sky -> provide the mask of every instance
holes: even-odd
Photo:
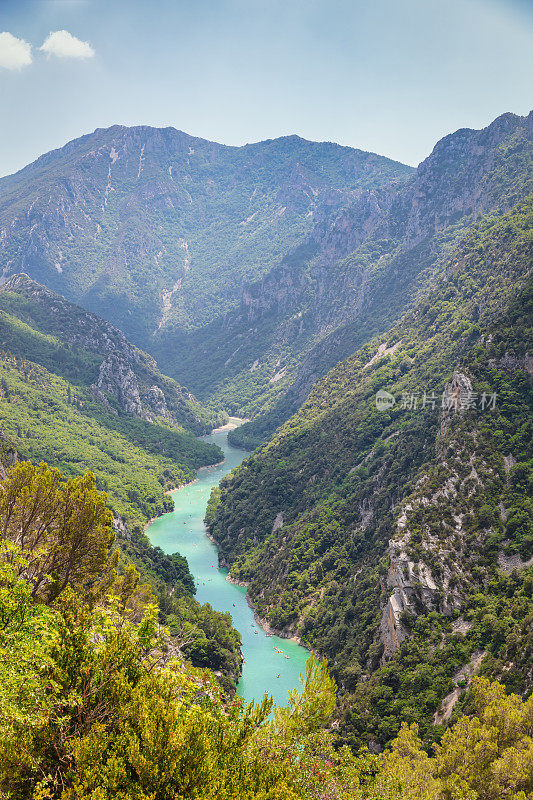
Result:
[[[0,176],[17,170],[36,157],[94,129],[115,124],[173,126],[191,134],[234,146],[293,133],[315,141],[331,141],[383,154],[414,166],[427,156],[438,139],[461,127],[481,128],[506,110],[525,115],[533,108],[533,0],[0,0]]]

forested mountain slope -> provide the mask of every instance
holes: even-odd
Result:
[[[98,475],[99,487],[108,491],[113,508],[131,527],[140,529],[148,519],[170,509],[172,502],[163,491],[192,479],[198,467],[221,460],[222,454],[218,447],[199,441],[193,433],[206,433],[216,422],[216,416],[208,414],[190,394],[159,372],[152,358],[131,345],[120,331],[108,323],[72,304],[21,274],[10,279],[0,290],[0,428],[6,441],[5,450],[12,449],[35,463],[44,460],[72,477],[90,468]]]
[[[380,187],[408,177],[413,169],[383,157],[334,144],[309,142],[294,135],[236,148],[220,145],[168,128],[114,126],[98,130],[45,155],[16,174],[0,179],[0,257],[4,277],[21,271],[118,325],[132,341],[148,350],[156,332],[164,347],[166,330],[198,328],[238,303],[243,285],[262,276],[311,230],[316,213],[325,205],[337,208],[363,189]],[[172,357],[179,362],[180,353],[173,352]]]
[[[185,558],[178,554],[168,555],[151,546],[142,529],[149,519],[172,509],[173,503],[164,490],[194,479],[196,468],[222,460],[220,448],[198,440],[194,434],[208,429],[216,422],[191,395],[158,371],[152,358],[131,345],[117,328],[67,301],[21,274],[10,279],[0,290],[0,514],[10,480],[29,495],[20,509],[21,519],[29,513],[28,524],[37,519],[43,524],[42,500],[53,495],[55,504],[68,506],[69,496],[78,498],[87,491],[87,509],[102,508],[106,501],[112,507],[119,560],[114,563],[124,590],[137,596],[133,606],[158,601],[160,621],[168,625],[171,635],[169,649],[176,648],[196,666],[216,669],[224,686],[233,692],[240,673],[240,636],[231,626],[231,618],[195,601],[195,586]],[[44,546],[42,532],[31,548],[27,535],[23,556],[35,564],[37,551]],[[68,522],[75,537],[85,530],[86,520],[81,515]],[[44,466],[31,470],[29,461],[36,465],[43,461],[62,471],[65,483],[59,483],[58,473]],[[50,540],[56,538],[57,508],[48,521]],[[97,546],[90,543],[88,558],[98,559]],[[63,541],[64,553],[75,552],[67,544]],[[31,512],[34,494],[38,513]],[[112,534],[105,539],[108,548],[113,539]],[[89,469],[94,476],[81,478]],[[26,529],[22,521],[15,532]],[[94,489],[105,490],[105,498]],[[0,593],[4,590],[0,575]]]
[[[206,411],[192,394],[161,373],[152,357],[132,345],[120,330],[96,315],[86,311],[22,274],[13,276],[0,287],[0,338],[12,354],[34,360],[77,385],[87,388],[113,412],[123,412],[152,422],[158,421],[178,429],[200,434],[208,432],[225,417]]]
[[[232,434],[233,441],[253,445],[263,439],[302,404],[315,380],[377,333],[384,332],[404,313],[421,289],[427,286],[461,236],[486,211],[505,211],[533,190],[533,113],[526,118],[505,114],[481,131],[462,129],[440,141],[412,178],[397,187],[364,191],[348,208],[323,211],[307,241],[293,251],[261,281],[245,289],[240,308],[202,330],[176,340],[176,348],[155,350],[164,369],[192,388],[202,399],[210,398],[241,415],[259,415],[257,420]],[[173,362],[174,351],[182,351],[182,358]]]
[[[398,731],[401,720],[419,722],[426,738],[437,737],[474,669],[498,676],[509,688],[526,694],[533,687],[532,658],[533,580],[526,568],[533,554],[531,359],[531,267],[533,263],[533,200],[531,196],[507,214],[482,216],[449,250],[434,284],[398,324],[342,361],[315,385],[303,407],[220,485],[208,508],[208,523],[234,578],[246,581],[257,611],[275,627],[297,635],[327,657],[344,693],[340,737],[352,743],[370,741],[381,746]],[[387,391],[378,407],[375,394]]]

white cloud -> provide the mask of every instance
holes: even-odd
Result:
[[[53,55],[64,58],[89,58],[94,56],[94,51],[90,44],[81,40],[64,30],[61,30],[50,33],[39,50],[44,52],[49,56]]]
[[[31,45],[27,42],[14,36],[8,32],[2,32],[0,35],[0,67],[7,69],[14,70],[19,69],[32,63]]]

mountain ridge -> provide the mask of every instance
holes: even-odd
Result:
[[[322,209],[309,236],[264,277],[244,289],[240,306],[200,331],[176,337],[174,344],[186,353],[174,368],[163,343],[155,342],[154,351],[167,372],[190,384],[202,400],[225,405],[236,414],[260,417],[232,434],[233,442],[253,447],[297,408],[314,381],[363,342],[362,336],[385,330],[413,300],[417,292],[430,281],[448,247],[483,213],[505,211],[532,190],[533,112],[526,117],[504,114],[482,130],[464,129],[441,139],[411,178],[393,187],[362,191],[354,201],[339,209]],[[271,382],[282,370],[282,378]],[[166,343],[173,341],[169,332]]]
[[[193,479],[197,468],[219,461],[222,455],[219,448],[198,440],[195,436],[208,431],[222,419],[207,412],[190,393],[159,372],[152,358],[129,343],[123,333],[95,315],[73,304],[24,275],[17,275],[0,288],[0,430],[2,434],[2,451],[19,453],[20,458],[57,466],[68,476],[75,476],[89,468],[98,473],[99,486],[107,491],[116,517],[120,516],[138,534],[149,519],[172,509],[172,500],[164,491]]]
[[[87,135],[45,155],[16,174],[0,180],[0,253],[4,261],[3,277],[21,271],[120,326],[133,341],[146,349],[154,332],[167,327],[198,327],[233,304],[247,279],[261,274],[308,230],[317,208],[323,203],[337,205],[366,185],[375,185],[408,176],[412,169],[385,158],[337,145],[287,137],[235,148],[210,142],[171,129],[111,127]]]
[[[258,614],[287,635],[295,635],[327,658],[343,693],[339,709],[340,741],[382,748],[403,722],[416,722],[428,743],[442,735],[441,705],[450,693],[456,702],[463,696],[458,671],[468,664],[527,696],[531,690],[531,599],[521,604],[522,587],[530,586],[533,528],[531,485],[532,334],[531,329],[532,195],[506,214],[482,216],[449,252],[440,277],[396,325],[356,350],[315,383],[305,403],[213,493],[206,520],[234,579],[245,582]],[[376,400],[382,391],[387,402],[381,409]]]

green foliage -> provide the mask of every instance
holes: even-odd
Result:
[[[21,457],[36,462],[43,460],[70,476],[77,475],[90,466],[98,476],[97,485],[108,493],[113,509],[131,525],[140,527],[149,519],[172,509],[171,499],[165,496],[164,491],[191,480],[197,467],[220,460],[219,448],[197,440],[194,436],[130,417],[112,415],[88,395],[32,362],[18,360],[5,353],[0,362],[0,420],[3,433]]]
[[[443,737],[432,758],[423,750],[415,725],[402,727],[390,750],[377,757],[363,751],[355,757],[347,747],[336,748],[329,724],[335,705],[335,685],[324,662],[313,656],[308,659],[301,693],[291,691],[287,708],[273,708],[268,696],[258,704],[229,699],[209,674],[189,667],[179,656],[200,645],[197,624],[173,634],[185,597],[166,596],[169,630],[159,627],[157,606],[147,601],[134,608],[140,597],[132,569],[119,581],[111,568],[100,559],[105,584],[82,599],[78,587],[94,584],[96,560],[83,558],[53,595],[47,594],[47,606],[35,599],[43,584],[33,566],[36,559],[49,564],[51,555],[67,564],[72,558],[58,547],[70,522],[91,505],[98,509],[87,531],[96,552],[108,553],[108,518],[91,476],[62,483],[57,471],[21,464],[11,470],[3,486],[1,514],[3,530],[19,543],[4,539],[0,553],[0,791],[7,800],[116,800],[201,800],[325,800],[333,797],[339,800],[420,800],[496,800],[504,796],[517,800],[527,798],[532,789],[532,697],[526,704],[516,695],[506,696],[504,686],[476,678],[470,700],[472,716],[462,717]],[[530,598],[532,586],[524,584],[524,597]]]
[[[198,434],[207,432],[220,421],[225,421],[223,416],[207,412],[193,396],[169,378],[161,374],[152,358],[131,345],[120,331],[107,322],[75,305],[23,275],[18,275],[9,280],[0,293],[0,340],[12,356],[37,363],[69,382],[69,402],[75,401],[81,386],[88,390],[97,380],[100,366],[105,356],[112,356],[127,364],[132,371],[142,399],[154,387],[162,392],[169,411],[176,425]],[[108,407],[120,413],[123,409],[117,397],[107,396]],[[144,399],[145,411],[152,419],[157,416]],[[84,392],[84,400],[92,399],[92,395]],[[168,419],[157,420],[168,425]]]
[[[95,489],[95,478],[91,473],[63,482],[58,469],[51,470],[44,462],[37,468],[27,461],[13,466],[0,489],[0,513],[2,537],[21,549],[29,560],[22,568],[22,573],[32,585],[32,596],[51,604],[69,584],[81,596],[91,596],[107,561],[109,550],[114,538],[112,531],[112,516],[106,505],[106,496]]]
[[[121,550],[112,552],[112,516],[106,505],[106,496],[95,489],[95,479],[91,473],[63,481],[58,470],[42,464],[38,467],[23,461],[9,469],[0,489],[0,531],[4,545],[3,556],[14,576],[23,577],[26,583],[8,582],[8,591],[13,591],[13,615],[19,615],[22,625],[27,607],[21,587],[35,600],[53,604],[68,586],[81,598],[91,605],[110,591],[120,599],[121,605],[134,619],[143,615],[145,606],[159,598],[159,621],[169,626],[172,637],[167,649],[177,648],[196,666],[209,667],[218,671],[220,682],[229,693],[234,693],[241,667],[240,636],[232,627],[230,615],[214,611],[209,604],[200,605],[193,597],[195,586],[186,561],[180,554],[166,555],[158,548],[152,548],[144,534],[133,534],[131,539],[121,542]]]
[[[177,659],[165,660],[161,648],[165,634],[157,625],[155,606],[148,606],[139,622],[130,622],[113,596],[91,610],[67,588],[51,610],[33,603],[29,586],[5,560],[0,567],[0,789],[6,800],[116,800],[168,800],[202,798],[215,800],[385,800],[501,800],[524,800],[532,792],[532,699],[524,703],[517,695],[506,695],[502,685],[475,678],[472,694],[472,715],[461,717],[430,756],[424,750],[415,725],[402,727],[390,749],[378,756],[363,751],[355,757],[347,748],[335,749],[328,725],[335,702],[335,689],[324,663],[311,656],[301,694],[292,691],[287,708],[274,708],[272,719],[266,720],[273,702],[266,697],[259,705],[227,700],[208,673],[192,669]]]
[[[331,661],[333,674],[346,694],[346,713],[339,738],[356,745],[373,738],[382,745],[398,733],[402,720],[417,723],[427,742],[441,734],[431,724],[444,696],[454,688],[453,677],[478,647],[494,649],[493,675],[502,677],[504,664],[520,663],[511,688],[527,693],[533,677],[522,667],[531,647],[525,630],[530,612],[527,601],[508,609],[509,620],[502,629],[486,620],[485,640],[480,619],[467,637],[452,634],[449,621],[476,592],[486,594],[490,607],[499,605],[498,571],[501,559],[531,557],[530,479],[532,395],[526,371],[527,349],[531,342],[531,297],[528,273],[532,255],[533,202],[529,200],[505,216],[483,218],[450,252],[434,285],[389,333],[361,348],[315,385],[303,408],[224,481],[209,510],[210,528],[235,577],[246,581],[258,612],[279,629],[297,634]],[[385,648],[380,624],[388,594],[389,547],[401,538],[416,573],[409,585],[409,608],[400,621],[407,640],[388,666],[381,668]],[[478,401],[476,409],[446,414],[441,408],[441,395],[457,371],[467,376]],[[375,395],[384,388],[398,398],[395,406],[382,412],[376,408]],[[436,589],[426,590],[419,576],[428,570]],[[494,392],[498,395],[495,410],[479,401]],[[406,526],[396,539],[398,519],[405,508]],[[375,360],[379,345],[391,354]],[[424,390],[435,401],[422,404]],[[417,406],[408,406],[411,394],[418,397]]]

